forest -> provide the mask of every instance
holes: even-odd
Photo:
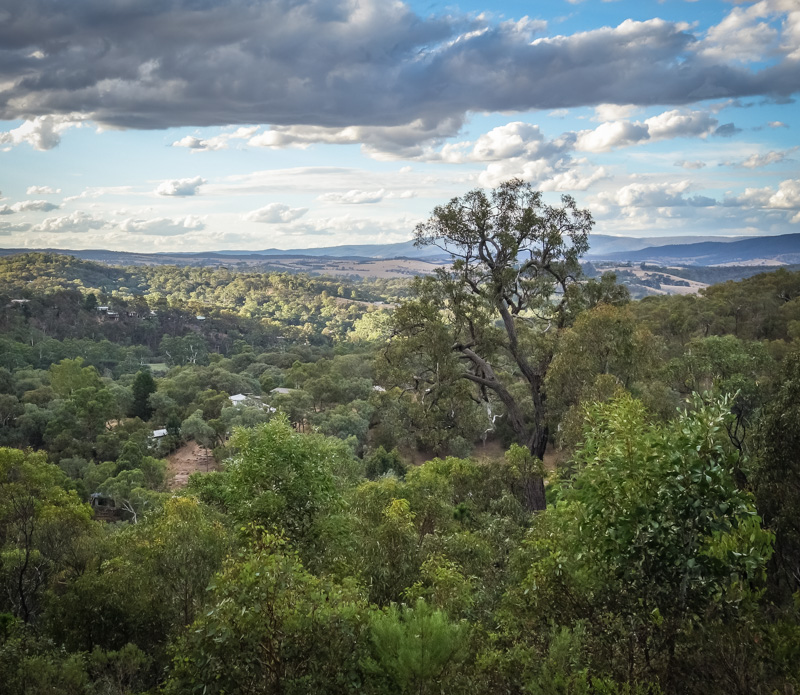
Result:
[[[592,217],[566,195],[556,207],[516,179],[490,192],[473,191],[436,208],[415,233],[417,244],[434,244],[451,255],[452,264],[411,280],[349,280],[295,274],[165,266],[113,267],[51,253],[0,257],[0,689],[4,694],[85,693],[119,694],[484,693],[545,695],[786,694],[800,689],[800,273],[780,269],[713,285],[695,294],[632,298],[612,273],[588,278],[580,264],[591,243]],[[168,460],[190,442],[205,451],[213,465],[190,476],[185,487],[170,484]]]

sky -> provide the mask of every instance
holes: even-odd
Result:
[[[596,233],[643,237],[696,235],[755,236],[800,232],[800,0],[723,1],[467,0],[460,2],[359,0],[0,0],[0,247],[79,249],[98,248],[139,252],[253,250],[406,241],[434,207],[475,188],[489,189],[514,176],[531,182],[552,205],[568,194],[593,213]]]

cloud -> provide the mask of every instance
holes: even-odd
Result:
[[[771,151],[765,154],[753,154],[741,161],[729,161],[722,163],[726,166],[730,166],[753,169],[767,166],[771,164],[782,162],[786,159],[787,152]]]
[[[767,123],[768,127],[773,128],[786,128],[790,127],[786,124],[780,121],[772,121]]]
[[[44,200],[28,200],[15,203],[12,207],[15,212],[32,211],[45,211],[45,212],[59,209],[60,206]]]
[[[106,226],[107,222],[82,211],[76,211],[68,215],[56,217],[50,217],[31,227],[30,231],[41,233],[82,233],[87,231],[100,229]]]
[[[54,189],[49,186],[29,186],[26,192],[27,195],[46,195],[60,193],[62,189]]]
[[[16,232],[24,232],[30,230],[32,225],[29,223],[22,223],[12,224],[0,223],[0,234],[7,235]]]
[[[163,182],[156,187],[155,193],[162,196],[181,197],[193,196],[197,194],[200,186],[207,183],[207,180],[198,176],[193,178],[189,178],[168,180]]]
[[[616,121],[602,124],[593,130],[583,131],[579,134],[576,143],[576,149],[591,152],[604,152],[618,147],[630,145],[649,139],[649,133],[646,125],[632,123],[624,121]]]
[[[539,186],[542,191],[557,191],[561,192],[578,191],[584,191],[597,182],[611,177],[604,167],[597,167],[588,174],[578,169],[572,169],[556,174],[550,179],[546,180]]]
[[[731,137],[741,132],[741,129],[737,127],[732,123],[728,123],[719,126],[714,130],[713,135],[721,137]]]
[[[117,186],[113,187],[91,187],[86,189],[77,195],[65,197],[63,200],[64,203],[85,199],[94,199],[108,195],[125,195],[133,192],[133,187],[129,186]]]
[[[273,203],[243,215],[244,221],[270,224],[287,223],[291,222],[303,216],[308,212],[308,208],[292,208],[284,204],[278,203]]]
[[[700,111],[670,110],[644,121],[648,128],[648,132],[652,140],[662,140],[680,137],[703,137],[711,133],[719,122],[707,112]]]
[[[119,228],[124,232],[146,235],[171,236],[180,235],[194,231],[199,231],[205,229],[205,222],[199,217],[190,215],[182,218],[170,218],[164,217],[145,219],[128,218],[119,223]]]
[[[16,146],[23,143],[27,143],[35,149],[43,151],[56,147],[61,142],[61,133],[72,127],[80,127],[87,116],[72,113],[64,115],[51,115],[39,116],[31,120],[27,120],[21,125],[9,131],[0,132],[0,146]],[[0,63],[0,75],[2,75],[2,63]],[[3,108],[0,106],[0,114]]]
[[[334,144],[345,145],[362,144],[365,153],[377,159],[418,158],[424,156],[426,150],[421,147],[419,143],[437,143],[456,135],[463,124],[463,117],[459,116],[436,121],[430,121],[423,119],[415,119],[406,124],[394,126],[349,126],[344,128],[306,125],[286,126],[273,125],[268,129],[250,138],[246,143],[251,146],[274,149],[295,148],[307,148],[315,144]]]
[[[327,202],[332,202],[348,204],[366,204],[377,203],[383,200],[387,193],[385,189],[381,189],[374,191],[365,191],[353,189],[344,193],[328,193],[319,197],[320,200]]]
[[[682,168],[691,170],[695,170],[703,168],[708,165],[705,162],[697,160],[692,161],[684,160],[679,160],[674,163],[674,165]]]
[[[779,183],[777,191],[768,187],[762,188],[746,188],[742,195],[725,199],[724,204],[728,206],[765,208],[783,210],[800,210],[800,179],[788,179]]]
[[[547,140],[537,125],[520,122],[512,122],[480,135],[474,142],[464,142],[445,145],[439,154],[429,153],[425,158],[429,160],[440,160],[451,163],[474,162],[488,162],[506,160],[514,158],[524,158],[528,160],[547,158],[560,157],[571,148],[574,137],[571,133],[560,140]]]
[[[702,42],[698,46],[698,52],[706,58],[713,60],[735,60],[743,62],[753,62],[763,59],[765,54],[770,54],[777,50],[777,43],[780,36],[779,31],[768,22],[762,20],[775,12],[776,2],[765,2],[761,1],[747,7],[734,7],[720,23],[710,28]]]
[[[735,7],[721,24],[705,34],[687,24],[656,19],[633,21],[569,35],[546,35],[543,22],[497,22],[488,15],[457,14],[420,17],[405,3],[386,0],[273,0],[222,0],[146,2],[75,0],[54,5],[47,0],[26,0],[24,11],[10,13],[0,25],[0,74],[7,83],[0,97],[0,119],[29,119],[23,126],[0,136],[6,145],[26,141],[43,150],[55,146],[63,129],[76,124],[74,113],[108,127],[149,129],[185,126],[272,124],[253,144],[270,147],[301,146],[323,141],[357,141],[378,152],[394,153],[456,133],[470,112],[549,110],[602,105],[685,105],[704,100],[759,95],[785,100],[800,88],[796,59],[798,22],[789,0],[761,0],[753,12]],[[176,141],[176,145],[200,151],[229,146],[234,134],[216,139],[188,135]],[[759,53],[756,43],[767,40],[766,52]],[[726,50],[733,36],[741,48]],[[758,57],[761,64],[741,64]]]
[[[624,208],[664,208],[688,206],[695,207],[710,207],[717,204],[714,199],[703,196],[684,197],[691,187],[691,182],[686,180],[675,182],[635,183],[622,187],[612,195],[601,196],[606,202],[610,202]]]
[[[6,205],[0,206],[0,215],[6,215],[30,211],[51,211],[59,208],[61,206],[42,200],[28,200],[17,202],[10,206]]]
[[[639,109],[635,104],[622,105],[616,104],[600,104],[595,107],[595,115],[592,120],[603,122],[623,120],[628,118]]]
[[[344,204],[365,204],[378,203],[385,199],[408,199],[416,197],[416,192],[412,190],[392,191],[388,191],[384,188],[374,191],[368,191],[353,189],[342,193],[332,192],[321,195],[318,199],[325,202],[330,202]]]
[[[378,243],[407,240],[412,229],[422,220],[409,217],[394,218],[387,220],[355,217],[348,215],[319,218],[281,227],[276,233],[282,236],[300,237],[305,236],[326,236],[337,239],[342,243],[352,243],[356,241],[363,243],[365,238],[369,238],[372,243]]]
[[[250,126],[248,127],[241,127],[229,133],[225,133],[205,139],[201,139],[195,136],[188,135],[172,143],[172,147],[183,147],[195,151],[212,151],[216,150],[227,149],[233,140],[250,140],[260,128],[260,126]]]
[[[647,119],[643,122],[617,121],[606,122],[592,130],[581,131],[577,133],[575,146],[577,150],[591,152],[605,152],[620,147],[633,145],[646,141],[656,141],[684,137],[705,137],[714,132],[718,121],[707,112],[677,109],[668,111]]]

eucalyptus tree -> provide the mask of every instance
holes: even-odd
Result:
[[[413,400],[427,413],[440,409],[454,417],[452,392],[459,392],[460,403],[478,403],[486,409],[485,427],[489,429],[498,417],[505,418],[514,440],[542,460],[548,440],[548,430],[544,382],[559,332],[568,326],[580,302],[581,255],[588,251],[588,235],[594,223],[590,211],[579,209],[571,196],[562,196],[560,205],[545,204],[541,193],[519,179],[512,179],[488,193],[477,189],[434,209],[430,218],[415,228],[417,246],[437,246],[452,262],[414,284],[413,298],[395,311],[393,334],[384,353],[387,380],[414,394]],[[529,510],[543,509],[545,502],[541,469],[525,480],[523,500]]]

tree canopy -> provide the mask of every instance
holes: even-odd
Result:
[[[460,380],[472,386],[459,397],[483,404],[487,411],[484,426],[491,428],[496,413],[506,418],[517,442],[542,460],[549,437],[544,380],[553,355],[555,335],[571,321],[578,298],[578,282],[581,276],[580,257],[588,248],[588,236],[593,224],[590,212],[578,208],[573,198],[564,195],[560,207],[545,204],[541,193],[516,178],[488,193],[478,189],[435,208],[429,220],[417,226],[415,234],[418,245],[436,245],[449,254],[453,264],[415,283],[412,299],[395,312],[394,334],[386,355],[391,377],[403,387],[413,391],[426,408],[434,408]],[[530,481],[527,502],[535,509],[544,508],[544,488],[540,475]]]

